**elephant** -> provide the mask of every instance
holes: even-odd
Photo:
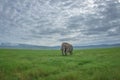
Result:
[[[70,44],[65,42],[63,43],[62,43],[61,47],[62,55],[67,55],[68,52],[71,56],[73,53],[73,46]]]

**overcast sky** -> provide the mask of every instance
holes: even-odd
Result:
[[[68,42],[74,45],[79,45],[102,44],[107,44],[120,43],[120,0],[0,0],[0,43],[25,44],[39,45],[46,46],[54,46],[59,45],[63,42]]]

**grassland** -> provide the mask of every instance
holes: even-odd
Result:
[[[79,50],[74,50],[74,54],[73,55],[65,56],[61,56],[61,52],[58,50],[26,50],[8,49],[0,49],[0,80],[120,80],[120,48],[108,48],[104,49],[97,49]]]

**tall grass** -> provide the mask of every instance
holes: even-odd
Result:
[[[62,56],[60,51],[58,50],[27,50],[9,49],[0,49],[0,80],[120,80],[120,48],[108,48],[104,49],[97,49],[79,50],[74,50],[74,51],[73,55],[66,56]]]

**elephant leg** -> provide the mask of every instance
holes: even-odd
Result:
[[[64,51],[62,49],[62,54],[64,57]]]
[[[71,50],[70,53],[71,56],[73,54]]]
[[[65,49],[65,55],[67,55],[67,49]]]

